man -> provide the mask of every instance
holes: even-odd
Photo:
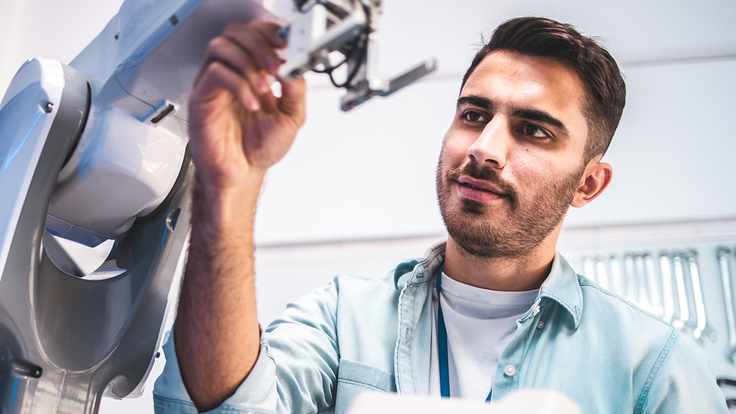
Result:
[[[358,393],[368,390],[461,397],[493,402],[518,389],[554,390],[574,400],[585,413],[726,413],[725,402],[696,345],[669,326],[640,311],[575,273],[555,249],[563,219],[570,206],[582,207],[602,193],[611,181],[612,167],[601,161],[620,119],[625,102],[625,86],[617,65],[608,52],[567,25],[543,18],[519,18],[504,23],[477,54],[462,81],[456,112],[445,136],[436,175],[439,204],[449,236],[446,242],[431,249],[423,260],[402,263],[384,279],[335,278],[331,284],[294,303],[262,333],[258,325],[254,290],[253,223],[259,193],[266,171],[286,154],[305,118],[303,79],[282,81],[282,97],[272,96],[265,75],[275,74],[281,61],[273,50],[283,47],[275,24],[264,22],[230,27],[212,43],[190,102],[190,140],[197,169],[190,252],[173,337],[166,346],[167,366],[154,391],[159,412],[191,412],[218,408],[218,412],[343,412]]]

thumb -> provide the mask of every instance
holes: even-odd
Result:
[[[281,96],[278,101],[278,109],[284,114],[297,120],[301,124],[303,123],[305,116],[305,104],[306,84],[305,80],[301,75],[299,77],[281,80]]]

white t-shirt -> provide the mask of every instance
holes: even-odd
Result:
[[[440,299],[447,333],[447,339],[450,393],[451,397],[467,398],[484,402],[492,386],[498,361],[516,328],[516,321],[531,307],[537,296],[538,290],[516,292],[494,291],[471,286],[452,279],[443,272],[442,274]],[[437,342],[437,296],[436,291],[433,295],[432,350],[430,369],[430,383],[433,394],[440,394]]]

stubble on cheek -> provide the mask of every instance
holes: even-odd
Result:
[[[521,183],[517,183],[516,189],[524,188],[518,192],[512,191],[513,195],[500,204],[488,206],[478,202],[454,196],[452,183],[447,176],[451,170],[446,170],[440,159],[437,172],[437,192],[442,216],[450,236],[467,251],[473,255],[485,257],[517,257],[527,253],[536,246],[560,223],[568,209],[583,170],[581,170],[555,180],[553,176],[527,177],[520,177]]]

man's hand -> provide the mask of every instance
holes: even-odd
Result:
[[[181,292],[174,336],[177,356],[185,385],[198,410],[213,409],[234,392],[251,371],[259,355],[260,335],[256,313],[253,232],[256,204],[266,170],[285,156],[305,118],[305,85],[303,79],[281,80],[281,98],[275,98],[267,81],[283,62],[274,52],[286,44],[277,36],[278,24],[260,21],[228,27],[222,36],[215,38],[207,49],[206,60],[196,81],[189,103],[189,134],[196,174],[192,209],[190,249]]]
[[[252,177],[265,175],[266,170],[285,156],[305,118],[305,84],[303,79],[281,80],[281,97],[277,98],[273,95],[269,81],[270,76],[276,76],[279,66],[284,62],[276,53],[276,49],[286,47],[285,41],[278,36],[279,24],[267,21],[256,21],[252,23],[228,26],[222,35],[211,41],[206,52],[206,61],[197,79],[189,101],[189,131],[194,162],[197,168],[199,183],[207,187],[207,193],[214,191],[222,192],[253,184]]]

